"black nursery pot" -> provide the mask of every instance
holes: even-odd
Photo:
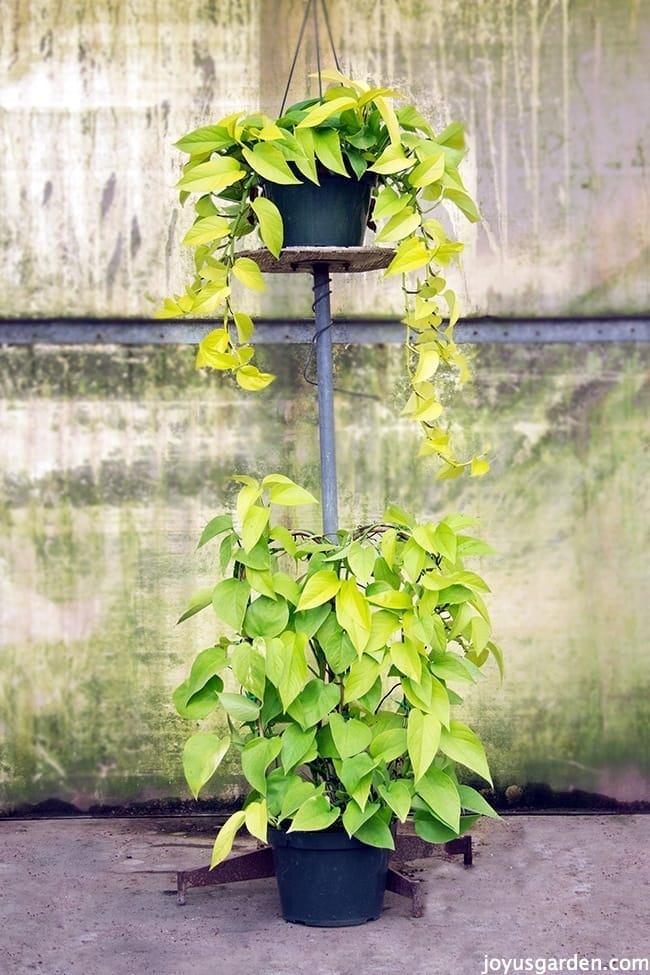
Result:
[[[367,176],[358,181],[354,176],[344,177],[324,172],[319,174],[320,186],[307,180],[299,184],[286,184],[264,183],[264,193],[278,208],[283,218],[284,230],[284,246],[331,246],[336,247],[359,246],[363,244],[368,217],[371,193],[375,181]]]
[[[389,851],[364,844],[340,831],[287,833],[281,830],[269,829],[269,842],[272,848],[283,917],[287,921],[311,926],[330,927],[359,925],[379,917],[382,911],[386,882]]]

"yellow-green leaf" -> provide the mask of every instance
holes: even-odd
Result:
[[[439,179],[443,175],[445,167],[445,153],[441,150],[438,152],[430,155],[415,167],[409,175],[408,179],[412,186],[420,188],[431,184]]]
[[[333,129],[326,129],[324,130],[313,130],[313,136],[314,150],[317,157],[328,170],[343,176],[349,176],[342,156],[339,137],[337,131]]]
[[[194,798],[198,798],[199,792],[212,776],[220,764],[229,749],[231,741],[229,737],[221,739],[213,734],[199,733],[190,737],[184,747],[182,762],[186,779]]]
[[[267,828],[268,820],[266,799],[254,801],[247,806],[245,810],[245,824],[248,832],[263,843],[267,843]]]
[[[318,831],[325,830],[335,822],[339,817],[340,812],[338,808],[332,808],[327,798],[322,795],[316,795],[307,799],[297,811],[287,832],[298,831]]]
[[[297,610],[301,611],[313,608],[323,604],[336,595],[341,587],[341,581],[334,571],[328,570],[320,570],[309,577],[304,587],[297,606]]]
[[[420,680],[422,669],[422,658],[418,652],[416,646],[410,640],[406,639],[403,641],[397,641],[391,645],[390,650],[391,659],[393,663],[401,673],[417,682],[421,681]]]
[[[432,257],[425,244],[421,239],[413,238],[407,238],[398,247],[395,256],[386,270],[385,276],[391,276],[397,274],[403,274],[418,269],[427,265]]]
[[[215,840],[212,853],[210,866],[211,870],[224,860],[231,852],[235,836],[238,831],[244,824],[246,819],[246,811],[240,810],[231,815],[221,828]]]
[[[458,762],[480,775],[492,785],[492,781],[483,746],[474,732],[461,722],[451,720],[449,730],[442,728],[440,739],[440,750],[453,760]]]
[[[374,102],[382,117],[386,125],[392,146],[400,147],[401,132],[399,123],[395,111],[390,103],[386,101],[384,97],[380,96],[374,96]]]
[[[282,248],[284,231],[282,218],[276,205],[270,200],[265,197],[258,197],[250,204],[259,221],[259,229],[262,240],[270,252],[277,258],[280,254]]]
[[[243,519],[241,533],[243,545],[246,552],[250,552],[262,534],[268,523],[269,519],[269,508],[257,505],[251,505]]]
[[[405,207],[388,220],[376,237],[377,242],[392,241],[398,241],[403,239],[413,233],[421,223],[421,219],[419,213],[410,207]]]
[[[407,749],[413,767],[414,781],[418,782],[429,768],[437,752],[441,734],[441,723],[434,714],[426,714],[415,708],[409,712],[407,724]]]
[[[369,169],[370,172],[375,172],[382,175],[388,175],[403,172],[413,165],[413,157],[407,157],[401,145],[397,145],[391,144],[383,151],[377,160]]]
[[[373,219],[381,219],[393,217],[408,205],[408,198],[399,194],[391,186],[384,186],[378,194],[375,203],[373,211]]]
[[[471,463],[470,476],[475,477],[482,476],[490,470],[490,464],[487,460],[474,458]]]
[[[345,96],[322,103],[318,103],[308,110],[307,114],[296,127],[297,129],[314,127],[319,125],[332,115],[357,106],[357,100],[349,96]]]
[[[453,202],[464,214],[470,222],[478,222],[482,219],[476,205],[470,196],[464,191],[452,188],[447,188],[444,193],[445,197]]]
[[[270,143],[263,142],[257,144],[251,149],[244,147],[242,153],[245,159],[251,167],[255,171],[265,179],[278,184],[298,184],[302,182],[293,174],[280,150]]]
[[[414,383],[426,381],[432,377],[437,371],[440,361],[440,355],[435,349],[426,349],[420,353],[418,362],[413,380]]]
[[[193,306],[192,311],[198,314],[211,314],[221,306],[230,295],[230,288],[210,284],[202,289],[197,296]]]
[[[262,482],[263,487],[269,488],[269,496],[271,502],[287,506],[295,506],[305,504],[318,503],[316,498],[310,492],[298,485],[285,475],[277,474],[266,475]]]
[[[250,391],[258,391],[269,385],[275,378],[274,374],[261,372],[254,365],[247,365],[237,369],[235,376],[237,383],[244,389]]]
[[[265,285],[263,277],[259,267],[253,259],[242,257],[235,260],[232,270],[236,278],[247,287],[253,290],[261,291],[265,289]]]
[[[196,246],[219,240],[228,234],[230,230],[230,223],[226,218],[218,216],[209,216],[197,220],[184,236],[181,243],[188,246]]]
[[[218,193],[222,190],[240,180],[246,175],[245,170],[241,168],[238,162],[234,158],[221,156],[191,167],[181,178],[177,183],[175,187],[191,192],[209,192]]]
[[[241,343],[247,343],[252,336],[254,331],[254,324],[249,315],[239,312],[234,314],[234,319],[237,331],[238,338]]]
[[[364,594],[358,589],[355,579],[348,579],[342,582],[336,597],[336,615],[340,626],[348,632],[352,643],[359,654],[361,654],[368,641],[371,629],[371,614],[370,605]]]

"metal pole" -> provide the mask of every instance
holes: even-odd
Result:
[[[313,266],[316,357],[318,381],[318,404],[321,472],[321,493],[323,534],[335,542],[338,523],[337,498],[336,458],[332,356],[332,345],[330,299],[330,281],[328,264],[318,263]]]

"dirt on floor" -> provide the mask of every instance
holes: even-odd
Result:
[[[406,870],[426,884],[424,917],[412,917],[410,900],[388,891],[382,917],[363,926],[332,929],[307,927],[283,922],[274,878],[189,889],[184,907],[176,903],[176,872],[207,864],[212,843],[205,820],[123,819],[0,820],[0,972],[4,975],[38,972],[47,975],[181,975],[200,973],[236,975],[439,975],[508,975],[512,972],[650,972],[650,815],[515,816],[477,824],[473,831],[474,865],[465,868],[461,857],[440,854],[408,863]],[[251,848],[244,840],[239,852]]]

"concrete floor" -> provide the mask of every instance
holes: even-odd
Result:
[[[411,918],[410,901],[387,892],[383,917],[358,928],[320,929],[287,924],[281,918],[274,878],[218,887],[189,889],[184,907],[176,905],[174,871],[202,865],[208,861],[212,838],[193,823],[168,820],[96,820],[0,821],[0,972],[4,975],[38,972],[48,975],[181,975],[207,972],[217,975],[396,975],[484,975],[488,972],[529,971],[599,971],[614,957],[620,971],[649,971],[650,939],[650,816],[512,816],[499,823],[487,821],[474,830],[475,859],[473,868],[463,868],[462,858],[438,856],[409,864],[415,875],[427,881],[425,917]]]

